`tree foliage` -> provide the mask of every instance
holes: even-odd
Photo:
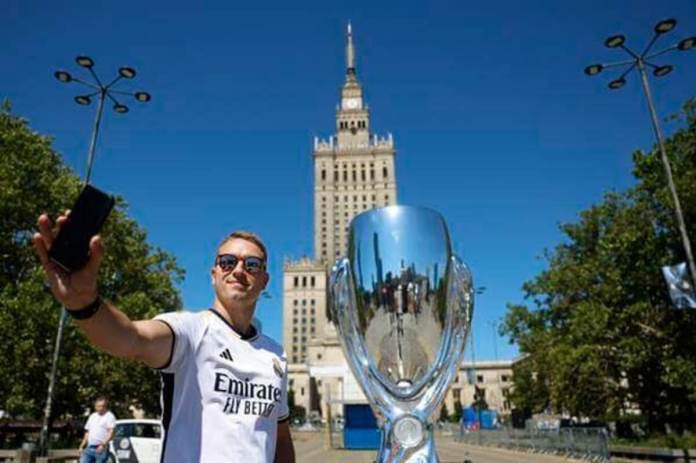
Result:
[[[663,432],[669,427],[678,431],[696,427],[696,321],[696,311],[675,310],[672,306],[659,267],[686,261],[659,152],[655,149],[647,154],[639,151],[633,154],[635,185],[626,191],[608,193],[601,202],[582,212],[578,221],[560,226],[566,240],[545,254],[549,267],[523,286],[529,305],[509,305],[502,331],[518,344],[524,359],[515,366],[514,387],[511,398],[515,406],[535,412],[550,411],[601,420],[621,420],[637,414],[649,432]],[[692,243],[696,238],[693,230],[696,225],[696,99],[686,103],[678,119],[682,126],[665,142]]]
[[[57,326],[61,308],[44,285],[44,277],[31,245],[31,239],[39,213],[46,212],[53,217],[72,205],[80,189],[80,179],[64,165],[59,155],[52,150],[50,138],[32,131],[26,121],[12,113],[9,103],[5,102],[0,110],[0,260],[0,331],[3,335],[0,351],[0,408],[17,417],[40,417],[44,406]],[[172,255],[149,244],[144,230],[126,215],[127,204],[120,197],[103,230],[107,251],[100,274],[100,293],[113,301],[133,319],[149,318],[160,312],[180,309],[181,301],[175,284],[183,278],[183,272]],[[65,328],[54,395],[54,417],[81,416],[97,395],[107,395],[117,415],[127,416],[129,405],[141,407],[151,416],[159,413],[159,379],[157,373],[139,364],[112,358],[92,348],[73,323],[68,321]]]

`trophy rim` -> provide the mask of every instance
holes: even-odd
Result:
[[[439,217],[442,222],[447,233],[448,240],[449,242],[449,231],[443,215],[433,208],[426,206],[395,204],[371,209],[361,212],[352,218],[349,227],[351,229],[353,228],[353,224],[370,216],[375,215],[380,212],[391,210],[395,211],[398,210],[404,210],[425,211]]]

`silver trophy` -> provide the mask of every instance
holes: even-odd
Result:
[[[429,463],[438,461],[433,438],[433,418],[458,370],[472,318],[474,297],[472,277],[466,265],[453,254],[446,224],[442,216],[433,210],[402,206],[391,206],[366,212],[355,217],[350,226],[347,257],[338,261],[331,274],[331,306],[345,354],[352,371],[376,414],[382,434],[377,463],[394,462]]]

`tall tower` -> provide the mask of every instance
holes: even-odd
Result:
[[[313,154],[315,172],[314,191],[314,233],[315,259],[326,264],[332,264],[338,257],[346,255],[347,245],[347,230],[351,219],[359,213],[372,208],[396,204],[396,179],[394,167],[395,148],[391,134],[382,137],[370,132],[370,117],[369,108],[364,101],[362,88],[357,78],[355,47],[353,41],[352,28],[349,23],[347,30],[346,55],[346,78],[341,90],[341,96],[336,112],[336,133],[325,140],[315,137]]]
[[[357,78],[355,46],[353,42],[352,27],[348,24],[346,41],[346,74],[336,111],[336,132],[325,140],[315,136],[313,150],[314,170],[314,258],[305,257],[295,261],[286,260],[284,267],[283,290],[283,344],[291,364],[308,362],[309,347],[321,350],[323,346],[330,345],[340,352],[336,337],[336,332],[327,315],[328,271],[337,258],[346,255],[348,226],[352,218],[359,213],[372,208],[395,204],[397,199],[394,163],[395,150],[392,135],[379,136],[370,132],[369,108],[364,101],[362,88]]]

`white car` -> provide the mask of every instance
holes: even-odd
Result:
[[[109,459],[110,463],[159,463],[164,435],[164,430],[160,421],[151,419],[130,419],[126,420],[116,420],[114,430],[114,436],[109,445],[109,450],[110,454]]]

